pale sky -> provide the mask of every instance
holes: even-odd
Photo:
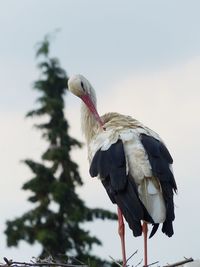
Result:
[[[110,111],[116,111],[135,117],[154,130],[164,139],[174,159],[174,170],[179,192],[175,197],[176,211],[176,219],[174,225],[175,235],[170,239],[159,231],[149,243],[149,261],[153,262],[159,260],[160,264],[172,263],[187,257],[199,258],[200,236],[199,222],[200,218],[199,172],[200,100],[200,36],[199,32],[200,20],[199,12],[200,8],[200,1],[170,0],[166,1],[104,0],[42,0],[21,0],[15,1],[7,0],[0,2],[0,30],[2,38],[0,44],[0,120],[1,124],[0,153],[1,168],[0,193],[0,241],[0,262],[4,256],[18,260],[28,260],[33,256],[37,256],[40,250],[38,245],[32,247],[21,241],[19,248],[7,248],[4,235],[5,221],[21,215],[31,207],[27,200],[29,193],[21,190],[22,184],[33,176],[20,161],[26,158],[39,159],[46,146],[39,133],[32,128],[34,122],[30,119],[24,119],[25,113],[34,108],[38,94],[31,89],[33,83],[38,77],[35,58],[35,44],[43,39],[44,35],[56,29],[61,30],[52,44],[51,54],[57,56],[69,75],[80,73],[87,77],[96,89],[100,114]],[[78,162],[85,185],[78,191],[89,207],[99,206],[115,211],[116,207],[110,201],[99,182],[89,177],[86,149],[73,151],[73,159]],[[115,258],[120,258],[120,244],[117,232],[117,222],[100,221],[85,226],[102,240],[104,246],[93,248],[95,253],[109,260],[109,255]],[[80,100],[69,94],[66,97],[66,117],[71,125],[70,134],[81,141],[84,141],[80,128]],[[138,253],[130,263],[137,264],[143,256],[143,238],[134,238],[127,226],[126,231],[128,256],[138,249]]]

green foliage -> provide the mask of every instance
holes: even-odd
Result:
[[[101,245],[101,241],[83,228],[84,222],[90,222],[96,219],[103,219],[115,220],[117,215],[101,208],[89,208],[85,205],[84,201],[80,199],[76,192],[76,187],[84,185],[79,174],[78,165],[71,160],[70,153],[74,147],[81,147],[81,143],[68,135],[69,126],[67,121],[64,116],[64,96],[67,91],[67,84],[68,78],[65,72],[60,66],[58,59],[53,58],[49,58],[49,40],[46,38],[40,45],[36,54],[38,56],[43,56],[43,60],[38,66],[41,73],[40,79],[35,82],[33,87],[40,92],[40,96],[37,100],[39,104],[39,108],[28,112],[27,117],[37,116],[36,117],[44,116],[46,122],[35,126],[42,132],[42,136],[46,139],[49,145],[47,149],[41,157],[44,162],[40,163],[27,159],[24,162],[30,169],[34,176],[22,186],[22,190],[28,190],[32,193],[27,200],[33,204],[33,209],[27,212],[20,217],[6,222],[7,246],[17,246],[20,240],[24,240],[31,244],[36,242],[40,243],[42,247],[41,256],[46,256],[50,254],[54,257],[61,255],[72,256],[84,262],[90,261],[91,266],[112,266],[107,262],[103,261],[90,253],[93,245]]]

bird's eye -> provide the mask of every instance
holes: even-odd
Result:
[[[81,86],[83,90],[84,92],[85,90],[84,85],[82,81],[81,82]]]

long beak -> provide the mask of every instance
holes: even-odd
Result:
[[[98,113],[95,106],[92,101],[89,95],[87,94],[83,95],[82,94],[81,98],[86,105],[90,111],[94,116],[97,122],[99,123],[100,127],[104,128],[103,127],[103,124],[104,126],[103,122]]]

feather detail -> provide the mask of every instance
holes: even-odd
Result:
[[[108,152],[112,145],[117,143],[119,139],[122,141],[125,154],[126,164],[126,175],[130,174],[131,179],[134,179],[134,182],[138,191],[138,196],[141,201],[153,220],[155,226],[153,231],[156,231],[157,227],[156,225],[160,223],[164,223],[163,227],[163,231],[167,234],[173,229],[170,224],[165,221],[173,220],[173,218],[167,219],[166,216],[166,200],[172,208],[170,212],[173,214],[173,198],[172,196],[169,201],[166,193],[171,191],[166,184],[164,190],[166,192],[163,198],[163,190],[154,168],[154,164],[149,157],[149,152],[156,156],[160,157],[160,152],[164,158],[164,170],[166,174],[169,170],[171,174],[171,167],[172,159],[161,138],[154,132],[137,121],[128,116],[126,116],[116,113],[108,113],[101,118],[104,120],[105,131],[101,131],[97,130],[89,144],[89,148],[88,150],[90,163],[98,150]],[[152,143],[147,142],[149,146],[144,145],[145,136],[149,137],[154,142]],[[160,146],[161,152],[157,151],[158,147],[154,144],[164,144]],[[158,160],[158,168],[163,168],[161,163],[161,166]],[[169,209],[167,215],[169,214]]]
[[[144,220],[150,223],[154,223],[153,219],[148,212],[145,206],[138,195],[137,185],[136,185],[134,180],[131,176],[126,174],[126,164],[125,153],[122,141],[118,140],[116,143],[111,145],[108,149],[104,151],[99,149],[94,156],[90,166],[90,175],[93,177],[99,175],[102,182],[112,202],[117,204],[120,208],[125,218],[133,232],[134,236],[138,236],[142,234],[141,220]]]

